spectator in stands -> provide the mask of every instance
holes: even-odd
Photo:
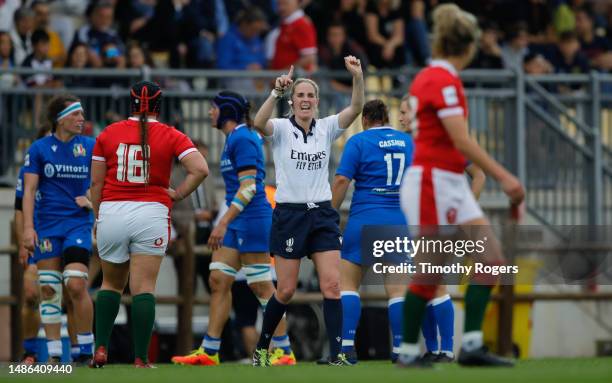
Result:
[[[15,63],[13,59],[13,47],[11,38],[8,32],[4,31],[0,31],[0,69],[9,69],[15,67]],[[19,77],[12,73],[3,73],[0,77],[0,89],[5,88],[10,88],[19,84]]]
[[[20,66],[23,61],[32,51],[31,37],[33,30],[34,15],[30,8],[23,7],[16,10],[13,17],[14,21],[13,29],[10,32],[13,45],[13,55],[16,65]]]
[[[560,34],[558,43],[556,49],[551,58],[551,62],[554,68],[555,73],[575,74],[576,73],[588,73],[590,67],[587,58],[580,50],[580,43],[575,32],[571,31],[567,31]]]
[[[363,67],[368,67],[367,59],[362,47],[348,38],[344,25],[338,21],[328,26],[326,43],[322,45],[319,50],[319,61],[321,65],[331,70],[340,71],[345,68],[344,56],[353,55],[360,59]],[[348,76],[334,77],[330,79],[330,85],[333,91],[334,99],[333,103],[336,111],[341,111],[350,101],[352,90],[352,79],[349,75]]]
[[[235,22],[224,36],[220,38],[217,44],[217,66],[220,69],[231,70],[241,70],[260,71],[266,67],[266,60],[264,43],[260,36],[267,28],[266,15],[258,8],[247,8],[239,12]],[[244,91],[256,88],[262,89],[263,85],[262,82],[248,78],[228,78],[224,80],[224,87],[230,89],[241,89]]]
[[[50,9],[50,28],[57,32],[64,44],[64,48],[69,51],[72,45],[76,30],[86,22],[86,12],[90,7],[91,1],[75,0],[52,0],[48,2]]]
[[[426,8],[424,0],[413,0],[411,1],[402,1],[400,11],[404,18],[406,47],[408,52],[407,59],[414,62],[420,66],[424,66],[429,60],[431,55],[428,38],[428,34],[425,13]]]
[[[583,6],[576,11],[576,32],[580,41],[581,50],[590,61],[591,66],[606,71],[612,70],[612,44],[608,38],[596,34],[594,26],[594,19],[593,14],[589,8]]]
[[[553,68],[551,64],[540,54],[530,53],[525,56],[523,63],[523,68],[525,73],[531,75],[540,75],[549,74],[553,72]]]
[[[206,0],[182,0],[185,5],[179,13],[180,15],[181,40],[186,46],[186,56],[185,56],[187,67],[194,68],[214,68],[215,56],[214,44],[217,37],[217,7],[216,1]]]
[[[365,23],[368,43],[365,48],[371,64],[377,68],[397,68],[401,66],[405,63],[404,38],[404,22],[398,9],[394,8],[391,0],[370,0],[367,6],[365,16]]]
[[[270,69],[278,70],[290,68],[291,64],[308,72],[316,71],[317,63],[317,46],[316,31],[312,22],[304,13],[300,8],[298,0],[277,0],[277,11],[281,20],[280,25],[269,34],[266,42],[267,56],[270,61]]]
[[[502,58],[502,50],[498,42],[499,31],[494,23],[485,23],[482,26],[482,34],[480,40],[480,46],[477,54],[470,66],[471,68],[488,69],[502,69],[504,66]]]
[[[112,67],[125,67],[124,46],[116,31],[112,28],[114,11],[114,6],[112,1],[106,0],[100,0],[92,3],[87,11],[89,22],[77,30],[73,39],[72,46],[78,42],[82,42],[87,44],[89,48],[89,60],[94,68],[103,66]]]
[[[227,16],[230,21],[235,21],[237,16],[240,11],[246,7],[255,7],[260,9],[266,16],[266,20],[269,25],[275,25],[277,21],[278,17],[275,11],[275,7],[276,1],[274,0],[224,0],[224,4]]]
[[[34,13],[34,29],[40,29],[45,31],[49,36],[49,50],[48,55],[52,62],[54,67],[61,67],[64,65],[66,58],[66,51],[64,45],[58,33],[51,29],[49,24],[50,22],[50,12],[49,5],[46,1],[40,0],[36,0],[31,4],[31,8]]]
[[[80,42],[76,42],[71,48],[68,54],[68,58],[65,67],[68,68],[81,69],[90,68],[91,64],[89,61],[89,48],[87,44]],[[79,75],[72,76],[64,76],[64,85],[69,88],[74,87],[92,87],[95,82],[93,78]]]
[[[51,70],[53,64],[48,54],[50,43],[50,38],[46,31],[42,29],[37,29],[32,34],[31,40],[33,48],[33,52],[22,62],[22,67],[44,70]],[[44,73],[38,73],[30,76],[25,80],[28,87],[52,87],[57,84],[55,83],[52,75]]]
[[[588,73],[590,69],[590,66],[586,57],[580,50],[580,43],[575,32],[571,31],[566,31],[561,33],[556,48],[551,54],[550,61],[554,69],[554,73],[565,74],[571,74]],[[574,84],[568,87],[564,85],[560,85],[557,90],[562,93],[574,90],[578,90],[582,87],[578,84]]]
[[[507,41],[502,47],[501,54],[503,62],[505,68],[514,69],[522,67],[523,59],[528,52],[528,33],[526,24],[523,22],[515,23],[507,34]]]
[[[21,5],[21,0],[6,0],[4,1],[0,1],[0,31],[9,31],[12,27],[14,22],[13,20],[13,16],[15,12]]]
[[[154,0],[123,0],[120,5],[115,8],[115,19],[118,24],[118,31],[119,35],[123,41],[128,41],[131,36],[136,33],[147,24],[147,22],[154,16],[156,1]]]
[[[155,66],[151,57],[147,49],[137,42],[133,42],[128,44],[127,51],[127,68],[133,68],[140,69],[144,67],[154,68]]]
[[[103,67],[110,68],[124,68],[126,65],[126,58],[122,50],[122,47],[112,42],[107,42],[102,46],[101,55],[102,63]]]

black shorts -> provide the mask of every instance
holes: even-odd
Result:
[[[340,250],[342,238],[339,227],[339,213],[330,206],[332,204],[328,201],[311,204],[278,203],[273,211],[270,241],[270,250],[273,255],[289,259],[299,259],[317,252],[333,250]]]

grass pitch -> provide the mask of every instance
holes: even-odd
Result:
[[[599,382],[612,382],[612,358],[582,358],[580,359],[548,359],[521,361],[513,368],[505,369],[463,368],[456,364],[440,365],[431,370],[398,369],[386,361],[368,362],[360,362],[357,366],[345,367],[318,366],[310,362],[306,362],[290,367],[258,368],[247,365],[228,363],[215,367],[199,367],[159,364],[157,369],[137,369],[129,365],[113,365],[97,370],[82,367],[74,369],[71,375],[9,375],[7,366],[0,367],[0,381],[31,382],[118,383],[126,382],[133,383],[190,383],[232,382],[249,383],[320,383],[325,382],[346,383],[383,383],[400,382],[433,383],[466,382],[473,383],[486,382],[490,383],[519,382],[553,383],[572,382],[582,383]]]

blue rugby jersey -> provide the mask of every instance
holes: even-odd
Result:
[[[399,208],[399,189],[404,173],[412,163],[414,144],[411,136],[403,132],[398,131],[390,127],[383,126],[368,129],[351,137],[347,142],[336,174],[355,180],[355,190],[353,194],[351,206],[351,213],[370,207],[384,207]]]
[[[91,183],[91,171],[90,167],[93,148],[95,141],[89,137],[81,136],[75,136],[68,142],[62,142],[53,135],[49,135],[34,142],[25,157],[23,169],[24,173],[33,173],[39,176],[36,207],[35,212],[36,230],[44,230],[46,236],[61,235],[66,230],[84,224],[93,224],[93,216],[90,210],[79,207],[75,201],[76,197],[86,195]]]
[[[230,205],[240,186],[238,175],[239,172],[247,169],[256,169],[256,193],[251,201],[240,214],[239,217],[244,218],[251,216],[260,216],[263,214],[270,214],[271,207],[266,198],[264,181],[265,177],[265,169],[263,149],[263,140],[257,133],[244,124],[237,127],[227,136],[220,162],[221,171],[226,187],[226,205]]]

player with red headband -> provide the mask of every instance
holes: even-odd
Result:
[[[155,298],[153,294],[159,269],[169,240],[170,230],[169,212],[173,202],[188,197],[209,173],[207,163],[188,137],[174,128],[156,120],[160,110],[162,91],[157,83],[142,81],[132,86],[130,92],[132,116],[128,119],[109,125],[97,138],[93,153],[91,194],[97,228],[97,240],[103,275],[103,282],[96,301],[96,350],[91,367],[101,367],[106,364],[109,338],[119,307],[122,293],[128,281],[133,298],[131,306],[136,367],[152,367],[148,362],[147,355],[155,314]],[[174,190],[169,187],[172,162],[176,156],[187,171],[186,179]]]
[[[472,236],[476,235],[478,239],[488,238],[483,254],[473,254],[477,262],[493,265],[505,263],[502,252],[488,221],[476,201],[464,174],[466,158],[481,168],[499,183],[514,205],[520,203],[524,197],[524,190],[518,179],[488,155],[469,134],[467,122],[467,102],[458,72],[470,63],[475,53],[480,33],[476,18],[453,4],[445,4],[436,8],[433,13],[434,27],[433,51],[436,59],[416,76],[411,85],[409,103],[416,117],[412,120],[417,132],[415,154],[413,164],[404,176],[400,191],[401,205],[410,225],[418,225],[421,233],[428,236],[442,234],[439,225],[458,225]],[[512,362],[489,353],[483,345],[482,323],[492,287],[497,283],[496,277],[489,274],[479,273],[474,275],[465,295],[465,313],[464,332],[458,362],[463,365],[496,366],[510,366]],[[434,297],[441,275],[418,273],[419,267],[406,295],[404,306],[404,333],[398,363],[405,367],[422,367],[430,363],[420,357],[418,339],[427,304]],[[415,257],[416,264],[427,256],[425,261],[432,262],[436,258],[422,252]]]

